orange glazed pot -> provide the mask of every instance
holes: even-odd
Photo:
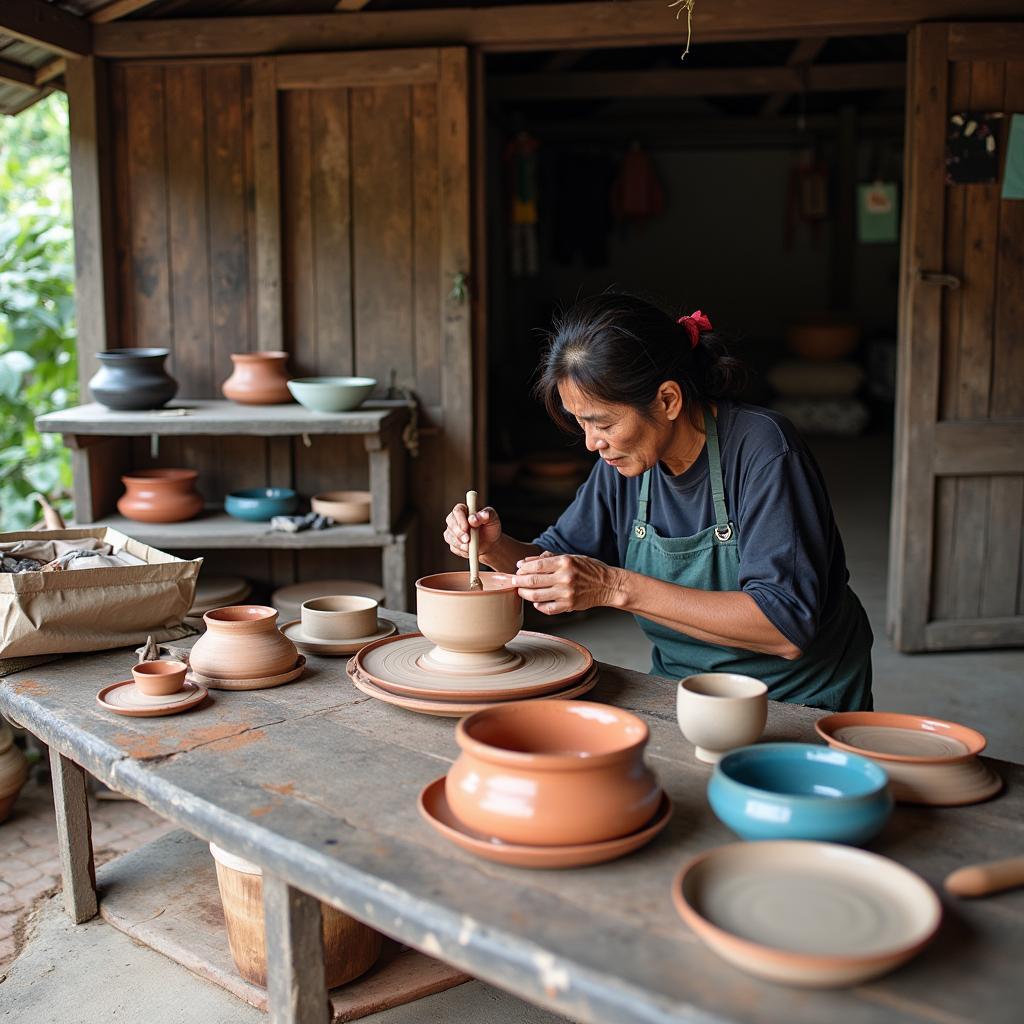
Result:
[[[241,404],[280,404],[292,402],[292,397],[287,385],[289,378],[286,365],[289,354],[283,351],[231,354],[233,372],[221,387],[226,398]]]
[[[188,520],[199,514],[203,509],[203,497],[195,490],[198,471],[187,469],[153,469],[135,471],[121,478],[126,488],[125,493],[117,502],[118,511],[127,518],[143,522],[166,523]]]
[[[274,608],[255,605],[237,605],[212,610],[203,615],[206,631],[192,648],[189,663],[192,669],[204,676],[230,680],[256,679],[281,674],[292,668],[298,659],[298,652],[293,643],[282,634],[276,625],[278,614]]]
[[[629,712],[592,701],[554,700],[514,702],[493,706],[460,720],[455,735],[462,752],[448,773],[444,791],[453,814],[470,830],[511,843],[539,846],[575,845],[605,841],[633,833],[653,819],[663,795],[657,780],[642,759],[649,736],[647,724]]]

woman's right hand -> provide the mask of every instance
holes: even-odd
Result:
[[[446,518],[446,527],[443,536],[450,549],[455,555],[468,559],[470,526],[477,528],[479,537],[479,552],[481,559],[496,546],[502,536],[502,529],[499,516],[493,508],[487,507],[470,516],[467,507],[463,502],[455,506]]]

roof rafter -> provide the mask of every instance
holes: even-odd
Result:
[[[105,24],[117,20],[155,3],[158,0],[114,0],[101,8],[92,12],[89,16],[89,20],[95,24]]]
[[[0,7],[0,31],[64,56],[82,56],[92,53],[92,28],[89,22],[43,0],[4,0]]]
[[[824,48],[828,41],[827,37],[809,37],[800,40],[796,43],[786,62],[787,67],[796,68],[805,73]],[[762,116],[774,116],[780,112],[789,98],[793,93],[790,89],[774,93],[766,99],[761,111]]]

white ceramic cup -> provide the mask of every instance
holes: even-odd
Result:
[[[369,636],[377,632],[377,618],[378,602],[370,598],[352,595],[339,595],[314,598],[303,602],[300,611],[302,633],[313,640],[334,641],[350,640]]]
[[[731,673],[701,673],[681,680],[677,692],[677,719],[684,737],[695,744],[695,756],[706,763],[716,763],[729,750],[756,742],[763,731],[767,716],[767,685],[761,681],[748,676]]]

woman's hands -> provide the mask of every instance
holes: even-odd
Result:
[[[519,560],[516,576],[519,593],[524,600],[532,602],[537,610],[549,615],[601,606],[616,607],[619,603],[619,587],[622,571],[590,557],[581,555],[555,555],[547,551]]]
[[[500,519],[496,511],[489,506],[470,516],[464,502],[456,505],[446,519],[446,527],[443,536],[451,551],[457,556],[468,559],[470,526],[478,528],[479,542],[479,554],[482,559],[497,546],[502,537],[502,529]]]

